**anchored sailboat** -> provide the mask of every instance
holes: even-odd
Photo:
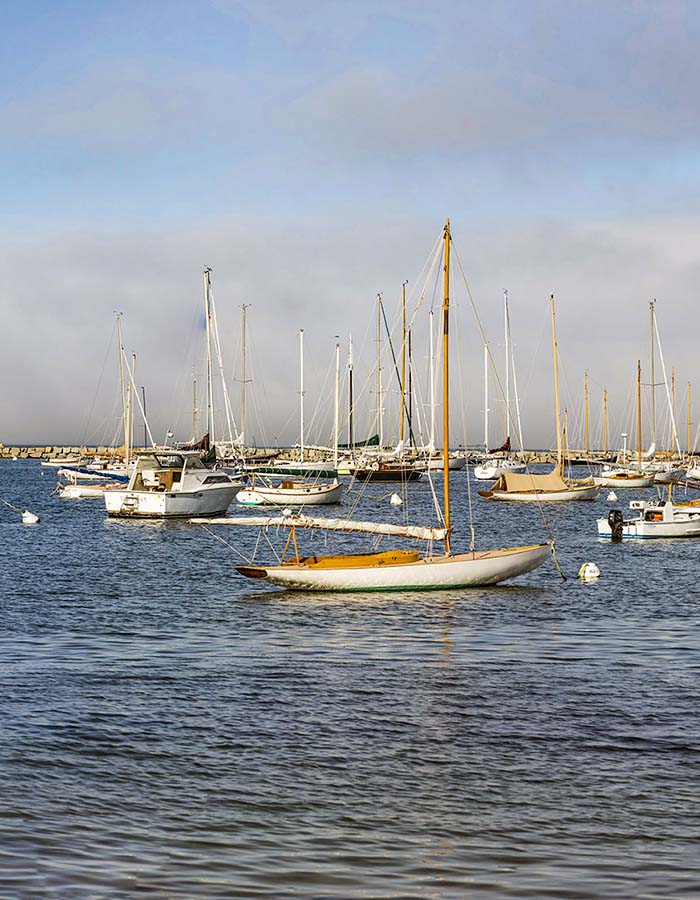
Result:
[[[564,458],[560,417],[558,366],[554,295],[550,295],[554,380],[556,431],[557,435],[557,463],[555,469],[546,474],[503,472],[489,490],[479,492],[485,499],[527,502],[552,502],[582,500],[594,500],[597,496],[600,488],[590,479],[572,479],[564,477]]]
[[[398,526],[380,523],[287,516],[271,518],[195,520],[201,522],[238,525],[277,526],[288,528],[289,532],[281,565],[244,565],[235,567],[240,574],[287,588],[320,591],[422,590],[494,584],[532,570],[542,564],[550,554],[551,546],[547,544],[453,554],[451,543],[449,460],[449,286],[451,234],[448,220],[444,229],[443,308],[443,522],[441,527]],[[422,555],[416,550],[392,550],[379,553],[299,557],[296,536],[297,528],[355,531],[372,534],[388,534],[428,541],[430,552],[435,541],[444,542],[445,553]],[[293,555],[285,561],[284,557],[291,547]]]

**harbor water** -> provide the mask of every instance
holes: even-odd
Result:
[[[0,678],[0,898],[196,898],[342,900],[405,898],[700,898],[700,586],[700,541],[604,543],[596,539],[595,519],[610,507],[604,500],[556,505],[546,510],[566,582],[551,563],[504,587],[419,594],[319,595],[279,591],[239,576],[232,566],[253,551],[258,532],[167,523],[107,520],[101,500],[69,501],[51,497],[56,474],[33,461],[0,461],[0,497],[41,516],[40,525],[23,526],[17,511],[0,507]],[[477,549],[548,540],[537,506],[481,501],[471,483]],[[363,517],[428,524],[432,496],[426,478],[406,490],[408,502],[396,509],[389,504],[390,485],[370,485],[361,498],[349,493],[340,510]],[[469,546],[467,472],[452,478],[456,551]],[[303,535],[303,546],[320,553],[372,546],[363,535]],[[596,561],[603,576],[585,584],[574,577],[585,561]],[[621,492],[619,506],[649,491]],[[263,538],[256,558],[273,558]]]

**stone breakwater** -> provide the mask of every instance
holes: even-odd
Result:
[[[44,461],[57,457],[85,456],[96,456],[111,457],[114,452],[114,448],[103,446],[70,446],[66,445],[14,446],[0,444],[0,459],[33,459]],[[275,458],[279,460],[294,458],[298,459],[298,450],[294,451],[272,448],[267,449],[259,448],[254,451],[247,449],[246,454],[247,459],[265,457],[271,459]],[[550,451],[528,451],[521,455],[524,460],[531,464],[543,464],[554,463],[556,459],[556,454]],[[326,453],[318,450],[310,449],[305,454],[305,460],[310,461],[316,461],[326,457]],[[478,458],[478,454],[468,453],[470,462],[475,462]]]

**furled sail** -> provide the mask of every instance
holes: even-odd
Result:
[[[448,531],[444,528],[438,528],[340,519],[336,518],[314,517],[302,515],[296,516],[277,516],[271,517],[257,516],[202,518],[190,518],[189,522],[195,524],[266,527],[290,527],[397,536],[429,541],[444,541]]]

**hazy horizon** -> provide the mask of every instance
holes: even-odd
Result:
[[[695,49],[700,10],[684,2],[446,4],[434,10],[416,2],[287,3],[214,0],[97,7],[75,0],[3,11],[6,46],[2,104],[4,192],[1,253],[3,329],[0,441],[7,445],[106,443],[116,433],[118,380],[113,312],[122,311],[125,350],[137,354],[136,385],[144,385],[154,438],[192,436],[192,370],[202,390],[204,350],[202,268],[210,265],[234,414],[240,419],[240,307],[249,303],[249,442],[293,445],[299,440],[298,330],[304,328],[307,443],[330,441],[332,421],[334,346],[341,340],[343,368],[352,332],[356,359],[358,439],[373,431],[376,294],[382,292],[390,324],[397,325],[402,281],[415,291],[418,275],[448,216],[457,250],[498,365],[503,359],[502,291],[509,291],[525,446],[549,447],[555,444],[548,297],[556,294],[563,406],[569,408],[571,443],[581,442],[584,370],[590,379],[591,443],[600,443],[603,386],[609,391],[609,446],[620,446],[622,431],[636,436],[633,418],[636,360],[649,382],[649,302],[655,297],[668,379],[674,369],[678,432],[685,447],[687,382],[694,380],[698,143],[695,91],[700,65]],[[483,441],[482,341],[462,286],[454,290],[452,446]],[[424,434],[428,431],[427,320],[430,292],[417,316],[413,355]],[[666,388],[657,387],[658,443],[669,444]],[[492,390],[490,444],[503,442],[503,405]],[[387,397],[387,444],[397,438],[396,388]],[[649,443],[649,388],[644,389],[645,445]],[[385,386],[394,379],[385,356]]]

